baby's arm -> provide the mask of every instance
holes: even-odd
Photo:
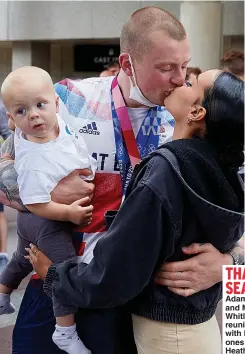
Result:
[[[33,169],[27,169],[19,171],[18,178],[18,183],[20,191],[20,197],[23,203],[29,211],[41,217],[52,220],[63,221],[70,221],[78,225],[83,224],[89,224],[92,214],[93,207],[89,203],[91,198],[82,198],[69,205],[61,204],[51,201],[51,193],[57,184],[58,181],[51,175],[38,170],[36,164]]]
[[[79,200],[71,204],[72,205],[59,204],[51,201],[46,203],[29,204],[25,206],[29,211],[38,216],[52,220],[63,221],[69,221],[77,225],[88,225],[91,221],[92,216],[93,206],[88,204],[90,200],[88,196],[84,198]],[[89,206],[83,206],[87,204]]]

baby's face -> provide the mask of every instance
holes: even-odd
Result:
[[[54,88],[46,83],[35,82],[33,79],[33,84],[25,83],[20,84],[13,88],[9,98],[7,106],[9,119],[13,121],[15,125],[21,129],[24,134],[40,138],[44,137],[54,128],[57,123],[57,119],[56,114],[58,110],[58,101],[55,97]]]

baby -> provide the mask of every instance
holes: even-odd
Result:
[[[48,73],[38,67],[22,67],[10,73],[2,84],[1,93],[5,105],[8,111],[9,123],[15,127],[15,168],[18,175],[18,181],[20,197],[23,203],[30,212],[19,212],[17,221],[18,237],[18,247],[11,260],[2,273],[0,279],[0,314],[8,314],[14,312],[14,307],[10,301],[10,293],[17,288],[24,277],[33,270],[30,264],[25,258],[26,248],[32,243],[36,244],[55,264],[76,256],[71,237],[72,231],[72,223],[79,225],[87,225],[91,223],[93,206],[89,204],[89,198],[84,198],[69,205],[61,204],[51,201],[51,193],[59,181],[75,170],[88,168],[90,172],[88,179],[93,179],[97,166],[96,162],[88,153],[85,143],[58,115],[58,99],[55,94],[52,80]],[[53,338],[54,343],[61,349],[70,354],[87,354],[91,353],[84,345],[78,336],[74,319],[76,308],[68,304],[61,304],[57,302],[54,295],[53,299],[53,308],[57,323]]]

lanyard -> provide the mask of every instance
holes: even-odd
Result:
[[[117,77],[115,77],[112,82],[112,94],[114,105],[120,124],[124,140],[127,150],[131,164],[132,168],[134,168],[136,164],[140,162],[141,160],[140,154],[138,148],[135,137],[131,122],[129,116],[128,111],[123,98],[117,81]]]
[[[155,108],[149,109],[147,115],[141,125],[145,128],[144,133],[142,133],[142,126],[136,138],[135,137],[131,122],[129,116],[128,111],[126,106],[118,84],[117,77],[115,77],[112,82],[111,91],[112,97],[111,104],[116,146],[116,156],[119,167],[122,180],[123,190],[123,196],[125,196],[126,190],[131,178],[134,166],[140,162],[143,157],[147,156],[150,151],[154,150],[158,147],[159,137],[158,135],[153,133],[150,127],[155,124],[156,128],[161,125],[161,119],[157,117],[157,107]]]

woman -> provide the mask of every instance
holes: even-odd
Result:
[[[173,353],[192,354],[217,354],[221,352],[220,335],[214,314],[221,295],[221,283],[206,290],[186,298],[169,291],[168,287],[156,286],[153,280],[156,271],[162,262],[183,260],[182,247],[194,243],[210,242],[222,253],[227,252],[243,234],[243,191],[236,172],[243,161],[243,131],[244,125],[243,112],[244,98],[243,93],[244,83],[233,75],[215,70],[202,73],[196,81],[175,89],[165,100],[166,107],[176,120],[173,142],[165,144],[165,147],[178,164],[174,167],[156,151],[135,176],[129,188],[127,197],[105,237],[99,241],[94,251],[94,258],[89,265],[66,263],[56,266],[34,246],[29,251],[29,258],[35,269],[45,281],[44,288],[48,294],[54,293],[60,300],[72,305],[95,308],[113,307],[130,302],[130,308],[133,314],[134,335],[139,354]],[[180,170],[180,176],[175,170]]]

